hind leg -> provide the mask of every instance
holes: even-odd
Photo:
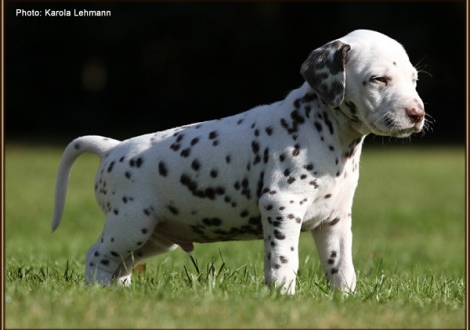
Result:
[[[153,213],[151,208],[142,209],[134,206],[132,209],[113,210],[107,214],[107,220],[102,235],[94,245],[87,251],[86,266],[86,283],[96,283],[106,285],[111,284],[116,278],[116,271],[121,272],[122,266],[129,257],[131,253],[145,246],[152,235],[157,223],[156,217]],[[123,276],[129,276],[129,274]]]
[[[100,262],[106,259],[99,260],[99,253],[98,251],[102,243],[99,238],[96,243],[88,249],[86,256],[85,276],[85,280],[86,284],[100,283],[106,285],[111,284],[112,280],[112,276],[110,276],[110,271]]]

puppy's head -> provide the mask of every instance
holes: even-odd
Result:
[[[351,126],[360,133],[365,135],[371,133],[388,136],[405,137],[422,130],[425,123],[425,113],[423,103],[416,90],[416,84],[418,77],[417,71],[411,64],[404,48],[396,41],[378,32],[367,30],[356,30],[341,38],[314,50],[303,64],[301,68],[301,74],[311,87],[327,105],[346,114],[351,120]]]

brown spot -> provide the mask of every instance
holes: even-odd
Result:
[[[327,224],[329,224],[329,226],[332,226],[336,224],[341,220],[339,219],[341,218],[337,217],[335,218]]]
[[[274,230],[274,235],[277,239],[281,240],[285,239],[286,236],[278,230],[276,230],[278,229]]]
[[[218,135],[217,131],[213,131],[209,133],[209,139],[215,139]]]
[[[298,148],[301,148],[297,145],[294,146],[295,148],[292,153],[293,156],[298,156],[300,153],[300,149]]]
[[[319,186],[316,181],[317,180],[313,180],[309,182],[309,184],[314,186],[314,188],[318,188]]]
[[[165,163],[161,161],[160,161],[158,166],[159,172],[159,173],[161,176],[166,177],[168,173],[168,171]]]
[[[181,156],[186,158],[187,157],[189,156],[191,149],[189,148],[185,148],[187,149],[183,149],[180,154]]]
[[[175,215],[178,215],[179,211],[177,208],[172,205],[168,205],[168,209],[171,210],[169,211]]]

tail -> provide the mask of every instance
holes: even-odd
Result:
[[[86,136],[80,137],[72,141],[66,148],[62,157],[59,167],[56,181],[55,200],[54,212],[52,222],[52,232],[54,232],[60,224],[64,208],[68,180],[71,168],[74,162],[82,153],[89,152],[97,155],[102,159],[109,150],[121,142],[120,141],[100,136],[91,136]]]

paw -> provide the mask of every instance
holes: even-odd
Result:
[[[330,283],[332,288],[335,289],[339,290],[347,294],[351,294],[354,293],[356,285],[356,275],[354,271],[348,273],[346,272],[339,272],[328,278],[328,280]]]
[[[131,275],[127,275],[125,276],[117,277],[115,280],[117,285],[122,286],[128,287],[129,286],[132,284],[131,279]]]

